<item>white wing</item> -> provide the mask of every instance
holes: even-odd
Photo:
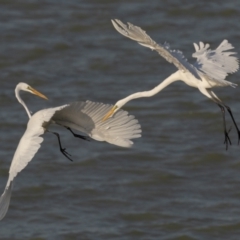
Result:
[[[146,32],[139,27],[134,25],[128,22],[128,26],[123,23],[119,20],[115,19],[115,20],[116,21],[112,20],[112,23],[116,30],[123,35],[133,40],[138,42],[141,45],[149,48],[156,51],[164,58],[169,62],[174,64],[178,69],[184,71],[184,72],[188,71],[189,72],[196,78],[200,80],[202,80],[201,79],[196,70],[194,66],[188,62],[181,51],[177,50],[172,50],[170,49],[170,45],[166,43],[162,45],[157,43],[150,38],[151,37],[146,34]]]
[[[45,129],[43,126],[49,122],[54,113],[67,105],[59,107],[41,110],[34,114],[30,119],[28,123],[27,128],[20,141],[17,148],[12,161],[9,172],[9,177],[4,192],[0,198],[0,221],[4,217],[8,209],[9,203],[10,203],[11,193],[14,178],[16,177],[19,172],[23,170],[26,166],[32,159],[39,149],[43,140],[40,136],[44,133]]]
[[[89,101],[85,102],[77,102],[70,104],[65,108],[59,111],[53,116],[52,120],[56,123],[60,125],[69,127],[82,132],[88,135],[94,139],[100,141],[105,141],[110,143],[116,145],[124,147],[131,147],[133,143],[130,139],[141,137],[141,128],[134,116],[130,115],[125,111],[121,110],[116,113],[112,118],[105,121],[101,121],[105,115],[114,105],[108,105],[101,103],[97,103]]]
[[[219,45],[217,49],[213,50],[209,49],[210,45],[208,44],[203,45],[205,44],[203,42],[199,42],[199,47],[195,42],[194,45],[196,52],[192,54],[193,57],[198,59],[194,65],[197,69],[205,74],[209,77],[214,81],[223,83],[228,81],[225,81],[226,76],[230,73],[233,73],[237,71],[239,67],[239,63],[237,57],[232,55],[236,54],[238,53],[229,51],[230,50],[234,48],[227,40],[223,40],[223,42]],[[230,85],[234,85],[236,84],[232,84]]]
[[[141,28],[129,23],[128,22],[128,26],[124,24],[119,20],[112,21],[112,22],[117,31],[123,35],[131,39],[136,41],[140,44],[151,49],[156,51],[164,58],[169,62],[174,64],[178,69],[184,71],[184,72],[189,71],[195,78],[200,80],[203,78],[208,81],[212,81],[221,86],[230,86],[234,87],[237,85],[225,80],[225,78],[229,73],[233,73],[237,71],[239,67],[239,63],[237,57],[231,56],[237,52],[229,52],[228,50],[235,48],[226,40],[223,41],[216,50],[208,50],[209,44],[204,45],[201,41],[198,47],[198,45],[194,43],[194,45],[196,52],[192,56],[198,59],[194,65],[190,64],[184,56],[181,51],[177,50],[171,50],[169,44],[165,43],[164,45],[158,44],[149,37]]]
[[[0,200],[0,220],[2,220],[6,214],[9,206],[11,195],[13,182],[10,182],[9,186],[5,188],[4,193],[1,195]]]

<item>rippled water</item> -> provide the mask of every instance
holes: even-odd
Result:
[[[17,177],[9,210],[6,216],[0,223],[0,239],[59,239],[63,240],[82,239],[156,239],[179,240],[224,239],[237,240],[240,235],[240,148],[237,144],[237,136],[234,126],[231,132],[232,145],[227,152],[223,143],[222,122],[220,110],[217,106],[194,89],[178,82],[171,85],[158,95],[148,99],[139,99],[128,103],[124,108],[136,116],[142,125],[143,137],[135,140],[134,149],[124,149],[104,143],[96,142],[86,142],[73,138],[71,134],[60,129],[63,143],[72,154],[75,162],[72,163],[65,159],[58,150],[57,142],[54,136],[46,135],[42,147],[31,163]],[[0,100],[0,138],[1,142],[0,155],[0,186],[3,192],[7,179],[10,163],[18,142],[26,127],[27,116],[22,107],[16,101],[13,90],[18,82],[26,82],[48,96],[52,100],[47,102],[25,93],[24,99],[32,111],[78,100],[90,100],[113,104],[118,100],[134,92],[151,89],[176,69],[157,54],[123,37],[113,27],[109,19],[116,18],[141,26],[157,42],[169,42],[173,48],[182,50],[187,58],[193,62],[191,55],[194,50],[192,43],[202,41],[210,43],[213,48],[217,47],[223,39],[227,39],[240,51],[239,1],[173,1],[96,1],[52,1],[11,1],[1,0],[0,5],[0,75],[1,79]],[[233,88],[216,89],[216,94],[232,108],[236,121],[240,124],[240,99],[239,88]],[[230,81],[238,83],[239,73],[227,77]],[[228,116],[228,126],[233,125]]]

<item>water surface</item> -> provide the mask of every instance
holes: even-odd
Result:
[[[143,134],[142,138],[136,140],[133,149],[124,149],[101,142],[86,142],[73,138],[71,134],[60,129],[63,143],[72,154],[74,162],[69,162],[58,150],[58,145],[55,137],[47,134],[40,150],[29,165],[17,177],[9,210],[0,225],[0,239],[59,239],[63,240],[74,239],[104,240],[109,239],[157,239],[176,240],[223,239],[234,240],[239,238],[240,232],[240,169],[239,156],[240,148],[237,144],[237,135],[230,118],[227,117],[228,126],[233,128],[231,132],[232,145],[227,152],[223,143],[222,120],[219,108],[195,89],[188,87],[184,83],[178,82],[171,85],[159,94],[151,98],[134,100],[123,108],[137,117],[142,126]],[[110,19],[115,18],[141,26],[156,41],[160,43],[169,42],[173,48],[182,50],[191,63],[195,61],[191,57],[194,50],[192,43],[202,41],[210,43],[214,49],[226,38],[240,51],[239,35],[240,31],[239,20],[240,5],[238,1],[156,1],[100,1],[27,1],[0,1],[0,27],[1,31],[0,50],[0,74],[1,80],[0,103],[0,138],[1,142],[0,155],[0,188],[4,189],[12,157],[26,126],[27,116],[22,107],[17,102],[14,95],[14,88],[18,82],[26,82],[48,96],[52,100],[44,101],[28,94],[23,94],[24,99],[31,110],[36,111],[45,107],[55,106],[78,100],[90,100],[113,104],[118,100],[134,92],[151,89],[177,69],[157,54],[120,35],[112,26]],[[234,89],[230,87],[216,90],[216,94],[232,108],[236,121],[240,124],[240,99],[239,88]],[[238,83],[239,73],[227,77],[230,81]]]

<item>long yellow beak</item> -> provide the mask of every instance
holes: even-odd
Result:
[[[112,107],[110,111],[103,117],[102,121],[105,121],[113,115],[115,110],[117,109],[117,108],[116,104],[114,107]]]
[[[33,88],[29,86],[29,90],[34,94],[44,99],[48,100],[48,98],[44,95]]]

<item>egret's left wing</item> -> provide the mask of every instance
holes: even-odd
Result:
[[[10,203],[11,193],[14,178],[16,177],[19,172],[23,170],[32,159],[39,149],[43,140],[41,136],[45,130],[44,125],[48,123],[51,119],[53,115],[56,111],[61,109],[66,106],[61,106],[61,107],[46,109],[39,111],[32,116],[29,120],[28,125],[27,123],[27,128],[20,141],[14,155],[10,168],[9,172],[9,176],[4,192],[0,198],[0,221],[4,217],[8,209],[9,203]]]
[[[169,44],[167,43],[162,44],[164,45],[158,44],[147,35],[146,32],[139,27],[129,23],[126,25],[119,20],[116,19],[111,21],[116,30],[121,34],[133,40],[138,42],[141,45],[149,48],[156,51],[164,58],[169,62],[174,64],[178,69],[183,71],[186,72],[190,72],[196,78],[200,80],[202,80],[201,79],[196,70],[194,66],[188,62],[181,51],[177,50],[173,50],[171,49]]]
[[[210,45],[208,44],[204,44],[203,42],[199,42],[199,46],[195,42],[194,45],[196,52],[192,54],[193,57],[198,59],[194,65],[197,69],[197,70],[206,75],[213,81],[222,83],[223,84],[230,85],[234,87],[236,84],[231,83],[227,81],[225,81],[226,76],[230,73],[232,73],[236,72],[239,68],[239,63],[238,58],[234,55],[238,53],[230,51],[230,50],[234,48],[227,40],[223,40],[221,44],[219,45],[217,49],[213,50],[209,49]]]
[[[88,101],[84,102],[77,102],[69,104],[67,107],[59,111],[53,116],[52,120],[56,123],[63,126],[69,127],[82,132],[88,135],[92,138],[99,141],[105,141],[110,143],[116,145],[124,147],[131,147],[133,143],[130,139],[141,137],[141,127],[137,120],[132,115],[128,115],[128,112],[121,110],[116,113],[113,117],[105,121],[101,121],[106,114],[114,106],[107,104],[99,103]]]

